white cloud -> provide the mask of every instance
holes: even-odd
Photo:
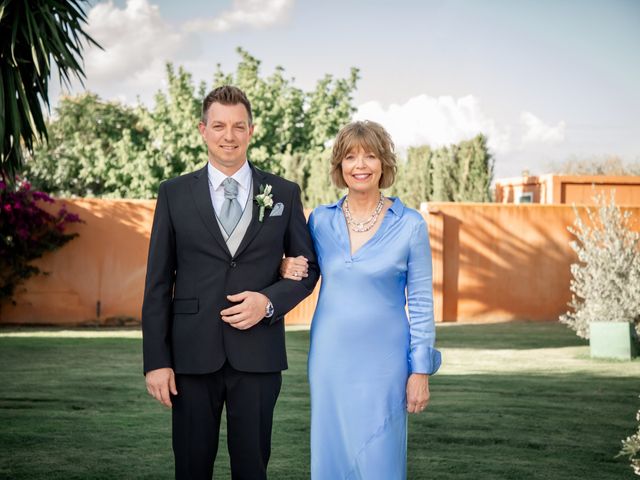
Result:
[[[85,52],[85,62],[87,77],[91,84],[107,85],[119,82],[132,86],[159,87],[165,75],[164,68],[165,62],[170,61],[186,44],[185,38],[169,26],[162,17],[158,7],[145,0],[127,0],[125,8],[119,9],[110,1],[98,4],[89,11],[87,31],[105,50],[89,47]]]
[[[526,129],[522,137],[522,143],[545,143],[550,144],[562,142],[565,137],[566,122],[561,121],[555,126],[550,126],[546,124],[532,113],[524,111],[521,114],[520,118],[521,122]]]
[[[199,20],[178,26],[172,26],[163,18],[159,7],[150,0],[127,0],[125,6],[121,8],[114,4],[113,0],[97,3],[89,12],[87,31],[105,50],[88,45],[83,54],[87,79],[85,83],[87,88],[98,91],[110,98],[125,98],[129,102],[135,101],[134,95],[140,95],[143,101],[150,101],[154,92],[166,85],[165,63],[178,61],[179,65],[191,65],[200,45],[188,30],[207,30],[224,31],[244,25],[256,27],[271,25],[287,18],[294,0],[234,0],[229,10],[223,12],[211,21]]]
[[[282,22],[288,19],[295,0],[234,0],[230,9],[211,19],[199,20],[188,22],[185,26],[186,31],[223,32],[242,27],[262,28],[274,25]]]
[[[470,95],[456,99],[450,96],[432,97],[424,94],[412,98],[402,105],[392,104],[385,110],[380,103],[373,101],[360,105],[354,117],[357,121],[366,119],[379,122],[388,130],[399,149],[426,144],[436,147],[447,145],[471,138],[479,133],[484,133],[488,138],[488,144],[493,152],[504,153],[510,150],[510,127],[501,128],[481,110],[479,102],[474,96]]]

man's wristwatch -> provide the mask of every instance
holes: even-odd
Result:
[[[274,313],[274,309],[273,305],[271,301],[268,301],[268,303],[266,306],[265,313],[265,317],[268,318],[272,317]]]

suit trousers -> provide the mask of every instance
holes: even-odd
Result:
[[[224,366],[216,372],[207,374],[176,374],[177,397],[172,395],[172,440],[175,459],[175,478],[179,480],[211,480],[213,473],[213,467],[217,452],[222,408],[226,406],[227,440],[233,480],[257,480],[266,479],[267,466],[270,455],[273,412],[282,382],[281,373],[254,373],[237,371],[226,361]]]

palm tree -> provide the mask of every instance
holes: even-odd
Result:
[[[88,0],[0,0],[0,137],[3,141],[0,159],[0,176],[5,182],[12,183],[23,168],[25,152],[32,152],[34,141],[48,138],[42,108],[49,108],[48,84],[53,64],[57,66],[61,81],[68,85],[72,75],[82,82],[84,75],[82,64],[82,41],[100,47],[82,28],[87,20],[82,4]]]

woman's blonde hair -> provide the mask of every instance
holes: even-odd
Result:
[[[342,171],[342,161],[354,148],[361,147],[366,151],[374,154],[382,163],[382,173],[379,183],[379,188],[388,188],[394,183],[397,170],[397,162],[393,142],[388,132],[378,123],[371,121],[356,121],[344,126],[338,133],[333,147],[331,163],[331,179],[338,188],[347,188]]]

